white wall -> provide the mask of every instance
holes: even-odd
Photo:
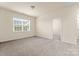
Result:
[[[36,22],[36,26],[37,32],[36,30],[37,36],[38,36],[50,39],[53,39],[53,27],[52,29],[53,25],[52,24],[54,19],[60,19],[61,21],[61,16],[62,14],[60,10],[55,10],[57,11],[50,11],[41,15],[39,15],[41,16],[37,18]],[[59,11],[60,11],[60,12],[59,13]],[[56,32],[55,31],[55,33],[56,33]]]
[[[61,38],[61,41],[73,44],[77,44],[77,40],[76,27],[76,8],[74,5],[73,7],[71,6],[67,7],[69,6],[65,7],[61,9],[54,11],[49,11],[49,12],[44,14],[39,17],[36,21],[37,25],[36,23],[37,31],[37,35],[45,38],[52,39],[53,39],[53,35],[52,22],[54,19],[60,19],[61,21],[61,30],[60,34]]]
[[[0,42],[11,40],[22,38],[31,37],[29,36],[34,36],[35,34],[35,19],[36,18],[32,17],[31,22],[31,31],[25,32],[13,32],[13,16],[16,16],[17,17],[26,19],[30,17],[31,16],[27,17],[27,15],[26,15],[12,11],[4,9],[5,8],[0,8]]]
[[[51,24],[52,26],[51,21],[51,17],[48,16],[50,15],[41,15],[36,21],[36,28],[37,32],[36,30],[37,37],[38,36],[46,38],[52,39],[52,35],[51,37],[52,34],[51,29],[52,31]]]
[[[77,27],[76,22],[77,18],[76,20],[77,14],[77,7],[75,6],[71,6],[64,9],[62,20],[63,18],[63,25],[62,29],[63,27],[62,36],[62,41],[74,44],[77,44],[77,35],[76,30],[77,32],[76,27]]]
[[[79,6],[78,4],[77,11],[77,39],[79,39]]]

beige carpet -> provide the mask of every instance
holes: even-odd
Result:
[[[39,37],[32,37],[30,38],[22,39],[8,42],[2,43],[0,43],[0,56],[60,56],[61,54],[61,56],[65,55],[66,56],[70,56],[75,55],[73,56],[78,55],[79,55],[79,50],[78,52],[79,48],[73,45],[66,43],[60,41],[56,39],[55,41],[55,39],[53,40],[54,39],[51,40]]]

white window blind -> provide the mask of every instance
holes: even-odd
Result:
[[[30,31],[30,20],[26,19],[27,20],[18,18],[13,17],[13,32],[25,32]]]

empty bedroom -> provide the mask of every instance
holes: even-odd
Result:
[[[75,2],[0,2],[0,56],[79,56],[79,3]]]

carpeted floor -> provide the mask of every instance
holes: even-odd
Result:
[[[79,48],[77,46],[70,44],[62,42],[61,41],[56,39],[55,41],[55,39],[53,40],[54,39],[51,40],[39,37],[32,37],[30,38],[22,39],[8,42],[0,43],[0,56],[75,56],[79,55]]]

